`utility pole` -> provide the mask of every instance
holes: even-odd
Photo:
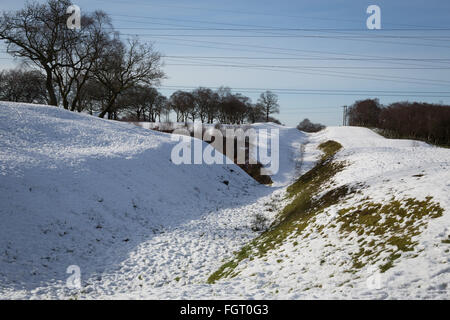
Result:
[[[347,126],[348,125],[347,116],[348,108],[347,106],[343,106],[343,126]]]

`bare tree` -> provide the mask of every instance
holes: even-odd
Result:
[[[259,97],[258,102],[263,108],[266,116],[266,122],[269,122],[269,118],[271,114],[275,113],[279,113],[279,108],[278,99],[277,95],[270,91],[266,91],[260,95],[260,99]]]
[[[239,94],[230,94],[232,95],[227,95],[222,98],[220,104],[220,117],[222,123],[239,124],[243,123],[248,111],[249,98]]]
[[[220,123],[226,123],[228,122],[228,118],[227,105],[226,101],[231,98],[232,95],[231,88],[222,86],[217,90],[218,100],[219,98],[218,105],[217,117]]]
[[[450,106],[442,104],[433,104],[414,102],[397,102],[382,108],[378,120],[378,126],[386,136],[397,138],[407,138],[424,140],[431,143],[446,146],[450,146]]]
[[[117,100],[117,104],[120,106],[120,110],[124,110],[127,115],[127,119],[137,121],[146,120],[145,112],[147,105],[146,88],[141,86],[137,86],[129,89],[124,92],[118,96]]]
[[[325,128],[325,126],[319,123],[313,123],[307,118],[304,119],[304,120],[300,122],[297,126],[297,129],[306,132],[317,132]]]
[[[66,23],[67,17],[66,10],[72,3],[68,0],[48,0],[46,4],[31,3],[27,3],[24,9],[11,13],[4,12],[0,19],[0,40],[5,40],[7,45],[7,52],[15,57],[24,58],[31,62],[43,70],[46,76],[46,87],[49,97],[49,104],[57,106],[58,102],[54,87],[53,72],[59,65],[58,57],[63,49],[64,42],[62,40],[61,36],[67,29]],[[74,32],[69,36],[75,36]],[[71,41],[68,38],[64,41]]]
[[[183,121],[187,121],[189,115],[193,116],[192,115],[194,109],[194,99],[193,95],[189,92],[178,90],[171,95],[170,100],[170,104],[172,109],[176,112],[177,116],[177,122]],[[194,119],[195,121],[195,116]]]
[[[357,101],[350,107],[348,112],[349,120],[349,124],[352,126],[360,126],[377,127],[378,123],[378,118],[381,111],[381,106],[378,99],[366,99]]]
[[[264,108],[261,104],[257,103],[255,104],[253,104],[249,105],[249,109],[247,115],[247,119],[250,123],[254,123],[260,121],[264,121],[261,119],[265,119],[265,115]]]
[[[168,100],[166,97],[158,93],[158,94],[155,100],[154,110],[155,118],[155,122],[156,120],[156,116],[158,117],[158,121],[161,122],[161,115],[165,115],[167,120],[168,116],[168,114],[170,111]]]
[[[93,74],[97,81],[101,83],[106,89],[108,93],[108,101],[103,110],[100,112],[99,117],[103,118],[107,113],[109,117],[116,112],[117,100],[118,96],[126,90],[138,85],[151,85],[158,84],[160,79],[164,78],[164,74],[161,68],[161,55],[153,49],[151,45],[141,44],[137,39],[129,40],[126,45],[116,37],[107,44],[105,55],[100,59],[96,60]]]
[[[112,27],[110,19],[104,12],[98,11],[91,14],[87,14],[82,17],[80,31],[76,31],[65,28],[61,34],[62,40],[62,49],[60,53],[56,58],[59,63],[59,67],[53,69],[54,79],[58,86],[60,96],[63,107],[72,111],[80,111],[84,108],[80,103],[80,95],[83,87],[91,76],[95,64],[106,52],[107,44],[111,37],[111,33]]]
[[[45,77],[39,70],[31,70],[15,69],[17,70],[0,71],[0,100],[31,103],[47,103],[47,95],[45,85]]]
[[[92,78],[88,78],[86,85],[83,86],[79,92],[79,105],[83,107],[83,110],[88,111],[91,115],[98,111],[99,112],[104,109],[104,105],[106,105],[108,94],[105,88],[99,82]]]
[[[193,94],[195,106],[198,115],[202,123],[209,122],[207,123],[212,123],[214,119],[217,108],[219,98],[218,94],[214,92],[208,88],[203,88],[201,87],[195,90],[191,93]]]
[[[137,86],[131,88],[126,91],[119,97],[118,102],[120,109],[124,109],[128,111],[129,114],[127,118],[139,121],[143,120],[144,121],[155,122],[157,117],[161,120],[161,114],[166,112],[167,98],[160,94],[155,88],[148,86]]]
[[[152,122],[156,122],[155,121],[157,110],[156,111],[157,106],[158,98],[160,94],[155,88],[147,86],[145,86],[145,91],[143,96],[145,104],[144,115],[144,121],[145,119],[145,111],[147,112],[148,116],[148,121]]]

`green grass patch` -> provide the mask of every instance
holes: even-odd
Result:
[[[427,197],[422,201],[412,198],[398,200],[393,198],[390,202],[384,204],[372,202],[370,200],[366,200],[354,207],[342,209],[338,212],[337,222],[339,223],[340,233],[342,239],[348,237],[350,233],[355,232],[361,239],[373,238],[370,242],[365,241],[359,242],[360,250],[352,255],[353,271],[361,268],[368,264],[381,263],[380,268],[381,272],[385,272],[394,265],[394,261],[400,258],[402,252],[413,251],[418,242],[412,239],[420,234],[421,230],[427,225],[429,218],[437,218],[443,215],[443,210],[438,203],[432,201],[432,197]],[[381,258],[380,255],[384,252],[390,253],[385,257]]]

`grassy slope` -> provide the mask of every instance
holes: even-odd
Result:
[[[427,218],[436,218],[442,216],[444,210],[430,197],[420,201],[413,198],[403,199],[392,198],[390,202],[384,203],[375,203],[367,197],[355,206],[345,207],[346,201],[359,192],[363,185],[333,187],[333,177],[347,165],[335,160],[335,155],[342,147],[338,142],[328,141],[318,146],[324,154],[313,169],[302,176],[287,189],[288,196],[292,201],[280,213],[277,219],[269,229],[237,252],[232,260],[224,264],[208,278],[208,283],[213,283],[223,278],[238,276],[237,266],[245,259],[252,260],[263,257],[271,250],[276,250],[287,239],[298,239],[293,243],[294,247],[299,241],[306,240],[311,233],[318,233],[324,240],[330,232],[337,232],[342,240],[356,240],[358,250],[349,253],[351,262],[344,266],[349,273],[355,273],[369,263],[377,265],[382,273],[394,265],[395,260],[401,257],[402,253],[414,251],[417,243],[414,239],[427,225]],[[316,218],[326,209],[337,205],[342,206],[333,222],[326,225],[316,222]]]

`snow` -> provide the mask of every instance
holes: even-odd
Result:
[[[0,293],[0,299],[58,298],[63,299],[219,299],[388,298],[417,298],[448,299],[449,265],[450,256],[448,246],[440,241],[450,235],[449,209],[450,205],[450,150],[433,147],[421,142],[406,140],[388,140],[368,129],[348,127],[330,127],[316,134],[306,134],[295,129],[271,124],[254,124],[255,129],[280,129],[280,170],[270,178],[275,182],[272,186],[259,185],[236,165],[174,165],[170,160],[170,153],[175,144],[170,135],[123,123],[71,112],[53,107],[0,102]],[[326,239],[313,233],[306,239],[291,236],[277,249],[269,252],[265,258],[242,261],[237,268],[241,272],[237,277],[207,284],[206,279],[244,245],[259,235],[250,228],[256,214],[263,214],[270,222],[289,201],[285,198],[287,186],[313,166],[320,155],[317,146],[326,140],[337,140],[345,148],[337,154],[337,160],[348,162],[347,167],[335,177],[337,185],[365,183],[362,194],[348,201],[356,202],[368,195],[375,200],[384,201],[393,195],[400,197],[411,196],[422,200],[429,194],[445,209],[444,216],[432,220],[418,238],[420,251],[415,257],[402,257],[395,266],[382,275],[382,289],[369,289],[367,285],[368,269],[352,274],[343,273],[337,262],[347,259],[356,244],[350,239],[343,240],[331,232]],[[71,265],[78,265],[81,271],[82,289],[73,289],[66,287],[66,268]],[[320,214],[317,221],[332,223],[338,206]],[[325,255],[327,262],[321,266],[320,261]]]
[[[259,134],[266,139],[266,143],[258,141],[257,147],[264,147],[269,150],[269,157],[270,155],[271,146],[270,142],[274,139],[280,142],[279,147],[279,151],[280,157],[278,170],[271,175],[274,187],[285,186],[291,183],[298,175],[300,157],[303,156],[299,152],[304,144],[306,144],[307,138],[307,134],[294,128],[287,127],[273,123],[257,123],[249,125],[248,124],[237,126],[246,131],[249,129],[254,129],[256,134]],[[147,129],[162,128],[174,129],[174,128],[193,127],[193,123],[179,122],[163,123],[135,122],[134,124]],[[215,124],[203,124],[203,128],[210,130],[215,129]],[[221,125],[222,131],[226,129],[235,129],[236,126],[230,125]],[[258,149],[255,147],[253,157],[258,160]],[[201,123],[194,123],[201,128]]]
[[[441,241],[450,238],[450,218],[449,214],[450,202],[450,150],[431,146],[425,143],[411,140],[396,140],[386,139],[368,129],[352,127],[330,127],[318,133],[310,135],[308,148],[314,148],[323,141],[334,140],[342,144],[344,149],[337,154],[337,161],[346,161],[347,167],[335,177],[333,188],[345,185],[357,185],[361,183],[365,185],[360,195],[347,199],[347,203],[332,207],[317,216],[318,225],[325,225],[325,235],[320,235],[312,225],[303,234],[311,233],[306,239],[302,236],[293,236],[288,239],[276,250],[270,251],[265,257],[241,262],[237,269],[240,273],[236,278],[223,280],[220,284],[226,287],[226,293],[232,295],[245,290],[247,296],[258,299],[269,298],[298,299],[449,299],[450,261],[449,244]],[[354,275],[345,271],[351,259],[351,253],[357,251],[358,239],[356,233],[344,239],[335,229],[327,227],[336,223],[336,213],[339,209],[357,204],[368,195],[376,202],[386,203],[393,197],[398,199],[412,197],[422,200],[431,195],[445,211],[442,217],[429,221],[428,228],[417,238],[419,245],[414,253],[406,254],[390,269],[384,273],[374,272],[377,268],[371,265],[366,266]],[[373,278],[378,283],[375,288],[368,285]]]
[[[143,275],[155,286],[172,281],[179,276],[186,277],[183,281],[205,276],[216,267],[218,257],[229,256],[233,250],[256,235],[250,228],[251,217],[257,212],[265,211],[265,203],[278,194],[276,188],[259,185],[236,165],[173,165],[170,160],[170,153],[175,144],[170,135],[140,128],[130,124],[104,120],[51,107],[0,102],[0,179],[1,227],[0,280],[1,296],[27,298],[46,295],[65,297],[66,268],[70,265],[79,265],[86,284],[100,278],[123,278],[123,288],[127,289],[131,270]]]

